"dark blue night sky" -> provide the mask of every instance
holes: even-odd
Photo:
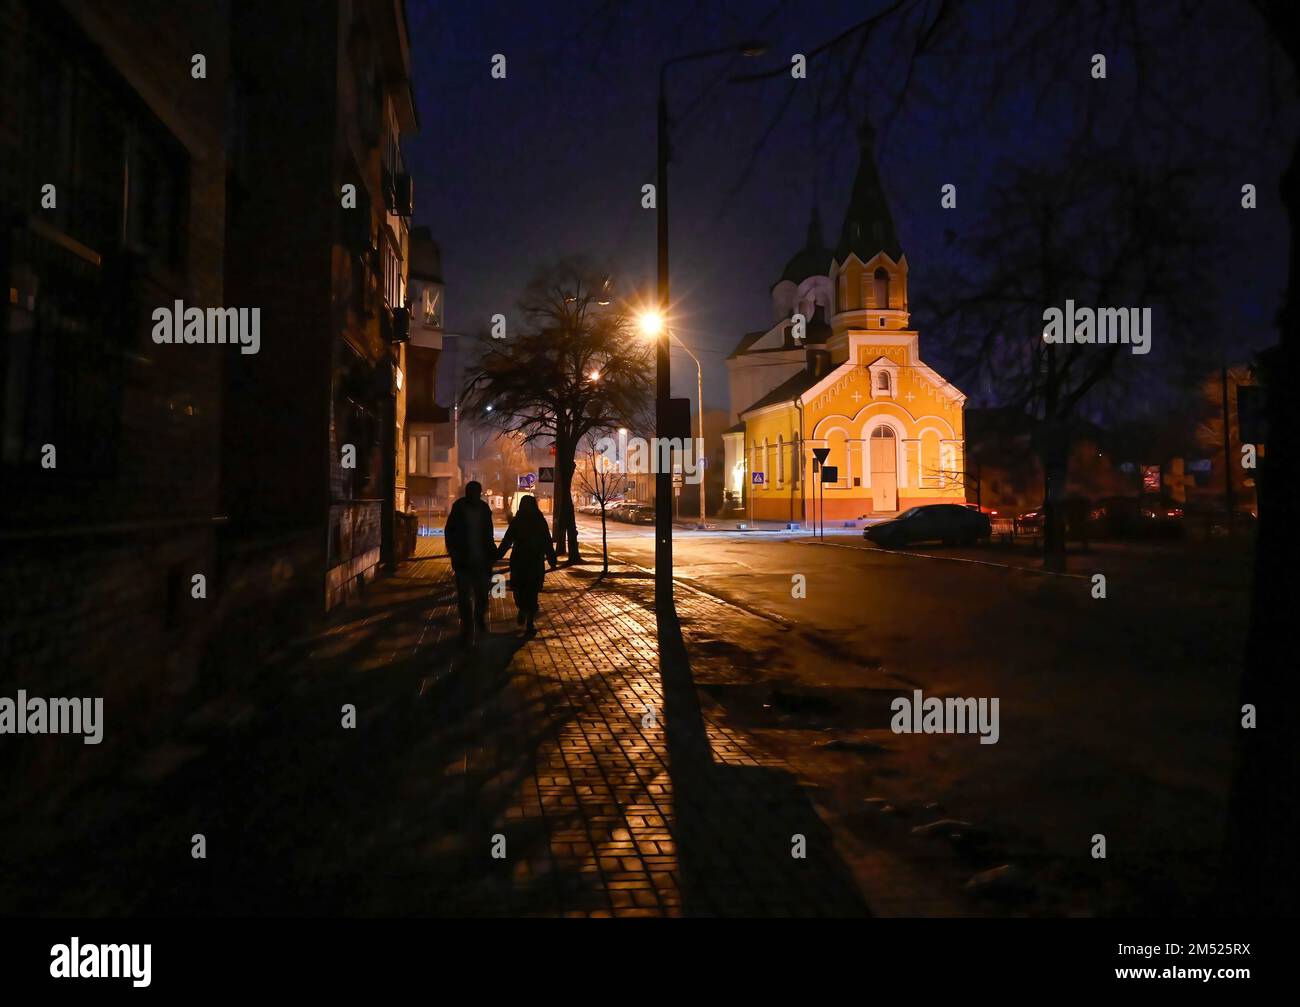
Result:
[[[1082,88],[1106,87],[1097,134],[1126,121],[1134,106],[1134,59],[1116,39],[1056,39],[1050,53],[1012,53],[996,46],[964,63],[941,52],[920,59],[902,108],[894,114],[908,59],[884,35],[869,48],[837,117],[817,113],[822,78],[842,80],[836,59],[814,60],[775,128],[764,138],[791,85],[788,75],[764,83],[730,84],[726,75],[778,68],[863,19],[880,3],[444,3],[407,0],[421,131],[404,145],[417,185],[417,222],[430,225],[442,247],[449,331],[475,333],[498,311],[509,313],[525,281],[540,261],[580,251],[613,260],[624,291],[654,288],[655,213],[640,207],[640,189],[654,174],[656,74],[663,58],[755,37],[770,43],[766,55],[680,67],[670,84],[675,140],[671,177],[673,295],[680,337],[706,361],[706,404],[726,407],[725,357],[743,333],[772,324],[768,290],[804,239],[814,199],[834,243],[859,157],[851,119],[868,111],[880,130],[879,167],[909,265],[913,319],[926,359],[943,369],[951,333],[927,328],[927,318],[944,296],[937,277],[980,214],[982,198],[1010,166],[1028,163],[1051,170],[1071,149]],[[1207,292],[1207,318],[1217,318],[1229,347],[1257,348],[1277,340],[1272,324],[1284,277],[1287,231],[1275,185],[1296,125],[1289,111],[1269,116],[1270,44],[1244,4],[1223,4],[1224,28],[1209,24],[1194,40],[1172,40],[1143,80],[1177,80],[1179,101],[1168,112],[1168,129],[1139,131],[1126,141],[1138,161],[1181,149],[1197,172],[1197,195],[1204,203],[1216,289]],[[963,24],[974,38],[999,6],[972,4],[964,9]],[[675,354],[674,391],[694,395],[694,367]],[[1090,55],[1108,52],[1110,79],[1100,84],[1088,78]],[[1259,185],[1259,210],[1240,210],[1241,182]],[[958,209],[940,210],[939,189],[946,181],[958,185]],[[508,56],[508,77],[495,81],[488,71],[494,53]]]

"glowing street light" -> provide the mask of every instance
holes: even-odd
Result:
[[[638,321],[641,331],[648,337],[656,337],[663,331],[663,317],[658,311],[645,311],[639,317]]]

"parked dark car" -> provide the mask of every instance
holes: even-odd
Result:
[[[864,538],[883,548],[895,548],[912,543],[937,540],[949,545],[970,545],[991,535],[991,524],[988,516],[975,509],[955,504],[937,504],[911,508],[892,520],[873,525],[863,530]]]
[[[1072,496],[1064,499],[1061,504],[1065,526],[1066,538],[1085,539],[1090,529],[1090,515],[1093,506],[1086,497]],[[1023,536],[1042,536],[1044,520],[1044,507],[1040,506],[1033,510],[1016,516],[1014,524],[1015,534]]]
[[[1096,536],[1107,538],[1178,538],[1184,532],[1183,509],[1178,505],[1152,498],[1141,500],[1131,497],[1112,496],[1098,500],[1091,511],[1090,524]]]
[[[628,508],[628,519],[632,524],[653,525],[656,520],[656,512],[654,507],[648,506],[639,506]]]

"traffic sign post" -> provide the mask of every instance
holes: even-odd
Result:
[[[821,492],[821,537],[824,541],[824,486],[827,481],[834,483],[838,481],[838,467],[822,464],[820,471],[819,485]]]
[[[818,501],[818,496],[814,496],[814,531],[816,535],[818,528],[818,511],[820,506],[821,535],[824,539],[824,476],[822,472],[823,465],[830,453],[829,447],[812,448],[814,474],[817,478],[816,490],[820,498],[820,505]]]

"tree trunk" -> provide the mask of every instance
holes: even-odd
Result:
[[[1268,440],[1256,471],[1258,516],[1252,604],[1239,703],[1253,706],[1258,726],[1243,726],[1244,713],[1233,709],[1224,712],[1236,722],[1238,745],[1229,805],[1227,911],[1246,916],[1295,914],[1297,893],[1295,846],[1300,824],[1297,789],[1300,784],[1300,706],[1293,655],[1295,493],[1284,481],[1294,470],[1292,438],[1300,421],[1299,397],[1289,387],[1297,368],[1293,331],[1300,316],[1300,234],[1300,147],[1295,147],[1279,188],[1289,214],[1291,241],[1287,291],[1279,317],[1280,345],[1264,357]],[[1293,64],[1300,66],[1300,49],[1293,32],[1274,23],[1274,27],[1290,39]]]
[[[606,510],[606,504],[602,497],[601,504],[602,546],[603,564],[602,574],[608,574],[609,568],[609,559],[607,539]]]
[[[552,535],[557,555],[569,557],[570,562],[581,562],[576,523],[576,515],[572,499],[572,487],[576,466],[574,456],[576,447],[565,440],[556,439],[556,456],[554,502],[552,518]]]
[[[1068,476],[1068,437],[1059,421],[1049,419],[1045,430],[1041,458],[1044,476],[1043,537],[1044,569],[1058,571],[1065,570],[1065,517],[1063,504]]]
[[[576,522],[576,509],[572,495],[572,488],[576,471],[576,462],[570,461],[566,464],[565,487],[565,524],[568,540],[568,552],[571,562],[577,563],[582,561],[578,541],[578,534]]]
[[[568,450],[565,442],[558,437],[555,441],[556,462],[554,472],[553,495],[553,503],[551,521],[551,529],[553,542],[557,556],[567,556],[566,520],[564,510],[564,501],[570,498],[566,484],[566,468],[563,464],[563,459]]]

